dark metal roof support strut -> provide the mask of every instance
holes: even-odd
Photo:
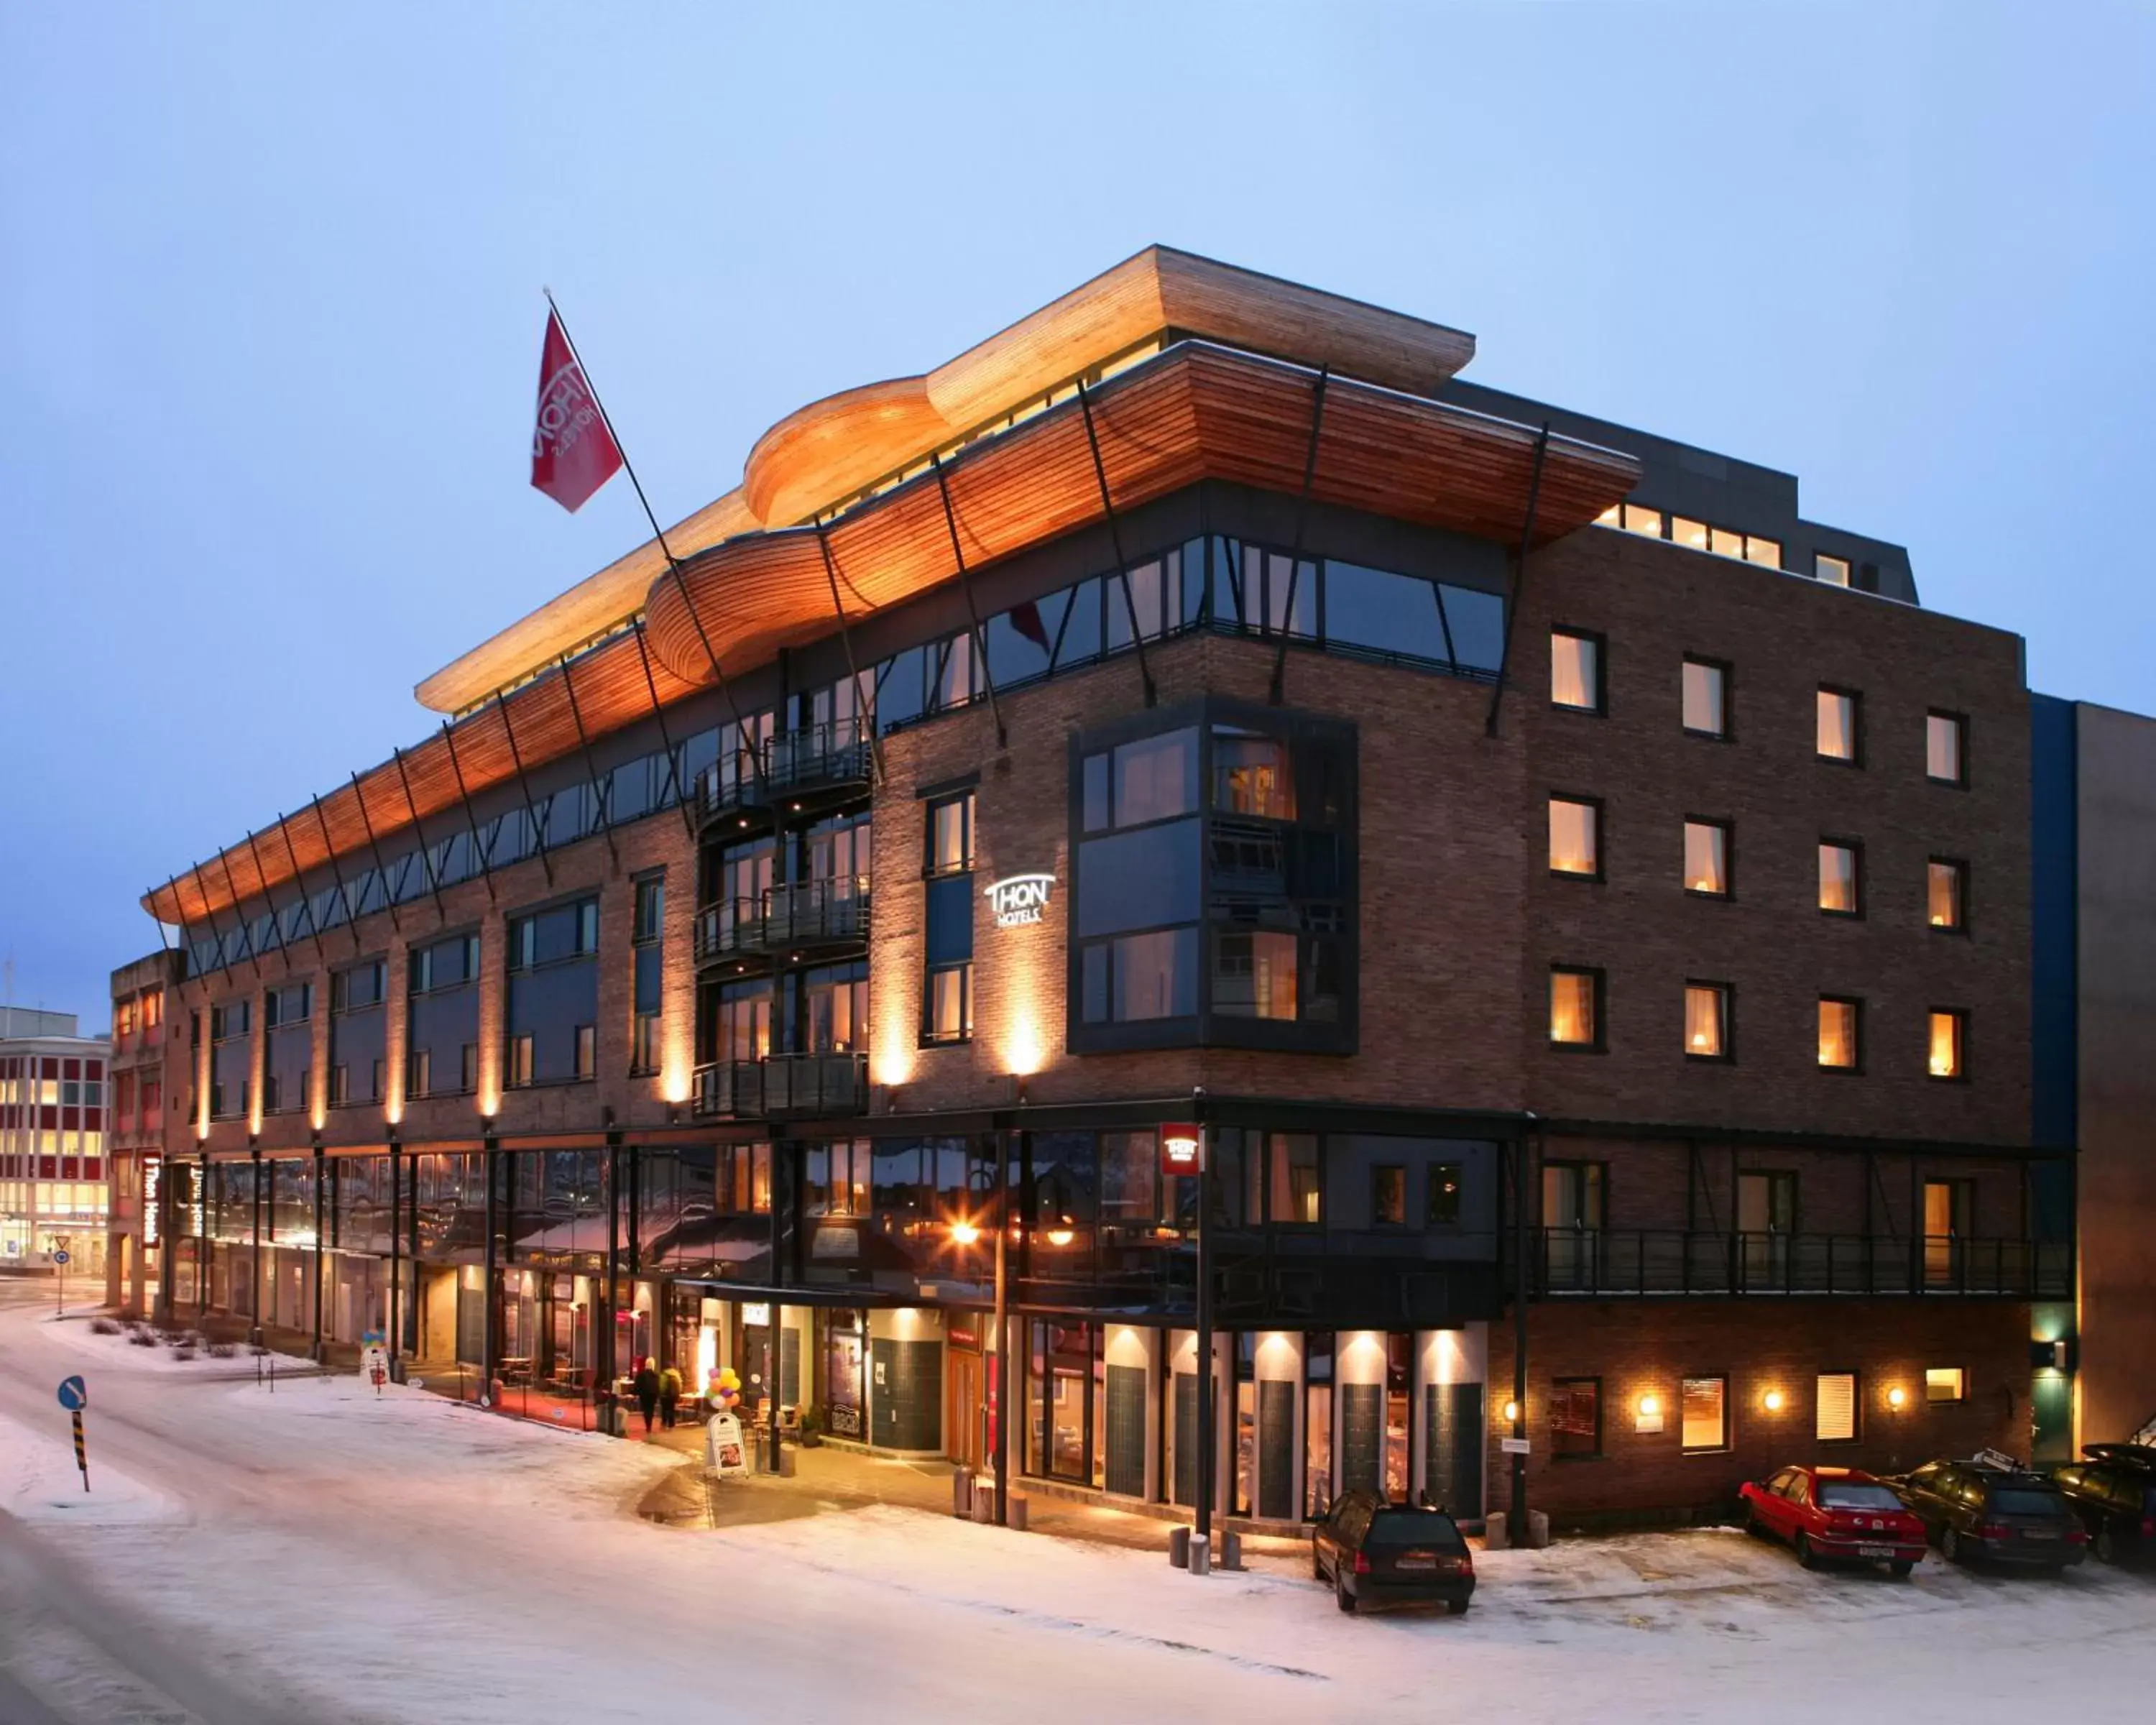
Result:
[[[352,942],[354,956],[357,957],[362,948],[357,928],[357,915],[343,876],[334,844],[322,809],[320,797],[316,795],[311,802],[325,842],[326,853],[338,891],[340,902],[344,910],[345,923]]]
[[[418,852],[424,876],[437,907],[438,927],[446,922],[446,912],[428,841],[413,795],[400,748],[393,746],[393,756],[418,845]]]
[[[398,914],[396,895],[388,879],[371,822],[364,805],[364,799],[357,774],[355,771],[351,777],[357,806],[360,814],[377,876],[381,883],[386,906],[390,915],[393,931],[401,933],[401,920]]]
[[[860,674],[855,658],[850,629],[839,588],[838,575],[824,522],[819,512],[814,521],[819,549],[828,579],[857,707],[861,699]],[[868,694],[868,710],[865,718],[870,742],[875,781],[880,786],[886,778],[880,729],[874,714],[875,691],[872,685]]]
[[[988,694],[999,750],[1008,747],[1007,731],[1003,720],[993,679],[989,669],[984,634],[958,531],[944,468],[940,458],[932,452],[930,459],[937,482],[949,536],[969,615],[981,677]]]
[[[305,906],[309,927],[319,959],[326,963],[326,955],[323,947],[319,920],[314,911],[311,897],[305,892],[302,873],[290,836],[285,817],[280,810],[277,817],[277,822],[292,870],[293,885],[301,894],[301,901]]]
[[[495,698],[497,711],[502,721],[528,818],[531,824],[534,845],[542,865],[542,870],[551,890],[553,880],[544,826],[538,815],[524,770],[503,691],[497,691]]]
[[[216,856],[226,875],[228,888],[232,896],[232,904],[237,924],[246,943],[247,955],[254,974],[259,980],[261,972],[252,933],[240,911],[241,901],[224,851],[220,850]]]
[[[495,901],[488,847],[481,841],[477,827],[475,816],[461,772],[450,721],[445,718],[442,726],[442,732],[451,762],[461,802],[467,817],[467,825],[475,855],[481,866],[490,903]]]
[[[1130,577],[1130,567],[1121,538],[1118,519],[1113,506],[1086,387],[1081,377],[1076,387],[1101,499],[1122,587],[1142,680],[1144,705],[1150,709],[1158,704],[1158,693],[1144,649],[1145,634],[1137,614]],[[1164,572],[1161,588],[1164,598],[1166,584]]]
[[[1543,422],[1536,441],[1532,470],[1518,552],[1509,579],[1504,634],[1498,670],[1486,721],[1486,737],[1496,737],[1502,700],[1507,686],[1516,618],[1537,513],[1539,492],[1550,435],[1550,424]]]
[[[1270,703],[1277,706],[1284,701],[1286,656],[1294,619],[1296,594],[1306,531],[1308,507],[1313,489],[1330,366],[1321,367],[1314,388],[1312,417],[1286,592],[1269,693]]]
[[[633,631],[638,644],[644,675],[668,763],[666,781],[660,793],[662,803],[668,793],[672,793],[683,820],[685,833],[692,840],[695,836],[694,816],[678,768],[684,763],[677,757],[658,694],[645,636],[645,621],[640,615],[633,622]]]
[[[594,802],[594,818],[598,820],[609,851],[610,860],[618,869],[620,859],[608,816],[606,793],[598,779],[598,770],[574,692],[568,655],[563,655],[559,662],[565,690],[584,760]]]

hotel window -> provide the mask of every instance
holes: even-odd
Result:
[[[1682,1379],[1681,1390],[1681,1447],[1686,1452],[1705,1452],[1727,1449],[1730,1444],[1727,1415],[1727,1380],[1725,1375],[1687,1376]]]
[[[1685,990],[1684,1049],[1687,1060],[1725,1060],[1730,1057],[1729,1036],[1730,988],[1720,983],[1687,983]]]
[[[1265,1219],[1272,1224],[1316,1226],[1323,1220],[1319,1140],[1315,1134],[1274,1132],[1264,1135]]]
[[[1435,1226],[1455,1226],[1460,1220],[1463,1184],[1463,1165],[1458,1163],[1439,1162],[1428,1164],[1426,1170],[1425,1224]]]
[[[1603,973],[1599,969],[1553,967],[1551,973],[1549,1039],[1553,1045],[1587,1049],[1599,1049]]]
[[[424,1100],[432,1093],[431,1077],[431,1051],[422,1048],[408,1054],[407,1100]]]
[[[926,922],[923,1040],[931,1044],[966,1041],[972,1035],[976,793],[969,789],[929,800],[926,812]]]
[[[1215,725],[1212,733],[1213,808],[1217,811],[1279,821],[1292,821],[1296,817],[1293,780],[1289,767],[1287,746],[1284,741],[1235,726]],[[1172,793],[1155,803],[1165,815],[1183,813]],[[1122,807],[1120,775],[1117,808]],[[1130,824],[1119,818],[1116,825]]]
[[[1860,848],[1852,843],[1822,839],[1818,846],[1819,909],[1832,914],[1855,916],[1861,913]]]
[[[1688,733],[1725,739],[1729,736],[1727,701],[1728,671],[1725,665],[1712,661],[1687,657],[1683,662],[1681,672],[1682,726]]]
[[[1404,1226],[1407,1216],[1407,1180],[1404,1165],[1377,1165],[1371,1169],[1372,1186],[1371,1213],[1374,1226]]]
[[[1594,1378],[1553,1379],[1550,1403],[1551,1449],[1555,1456],[1594,1456],[1602,1453],[1600,1378]]]
[[[1928,919],[1930,927],[1948,932],[1966,932],[1968,865],[1958,860],[1933,858],[1928,864]]]
[[[596,1076],[596,1027],[590,1024],[575,1026],[573,1075],[577,1079],[587,1080]]]
[[[534,1058],[534,1037],[527,1034],[511,1037],[509,1042],[506,1083],[510,1088],[527,1087],[533,1083]]]
[[[1686,819],[1684,829],[1684,884],[1686,893],[1727,898],[1730,893],[1729,859],[1731,829],[1727,823]]]
[[[1627,503],[1622,506],[1622,527],[1627,531],[1659,538],[1663,536],[1663,518],[1660,511]]]
[[[1854,693],[1822,686],[1817,691],[1815,751],[1819,758],[1861,765],[1861,697]]]
[[[1861,1001],[1848,997],[1820,997],[1818,1004],[1818,1065],[1822,1068],[1854,1071],[1861,1069]]]
[[[1558,629],[1551,634],[1553,705],[1579,711],[1600,713],[1604,707],[1601,669],[1602,644],[1599,636]]]
[[[1599,880],[1601,875],[1599,844],[1599,803],[1591,800],[1553,796],[1548,800],[1548,865],[1552,873]]]
[[[1926,745],[1926,776],[1931,782],[1959,787],[1966,787],[1966,719],[1958,716],[1934,711],[1927,716]]]
[[[464,1045],[480,1040],[479,989],[480,941],[477,934],[452,936],[412,951],[408,957],[408,1096],[452,1095],[450,1074],[454,1070],[461,1080],[461,1050]],[[439,1055],[442,1076],[438,1083],[432,1079],[433,1063],[426,1063],[427,1080],[411,1076],[421,1071],[420,1055]]]
[[[382,1078],[385,1036],[386,962],[375,959],[331,974],[331,987],[330,1053],[330,1102],[334,1107],[382,1101]]]
[[[1928,1368],[1925,1373],[1926,1401],[1935,1404],[1958,1403],[1965,1399],[1966,1388],[1964,1370],[1959,1368]]]
[[[1966,1078],[1966,1048],[1967,1013],[1960,1009],[1933,1009],[1928,1014],[1928,1076],[1939,1079]]]
[[[1848,1442],[1857,1439],[1858,1378],[1855,1373],[1820,1373],[1815,1379],[1815,1440],[1823,1442]]]
[[[661,873],[635,880],[632,947],[632,1031],[630,1070],[634,1076],[657,1072],[662,1055],[664,877]]]
[[[1821,552],[1815,552],[1814,575],[1817,580],[1845,588],[1851,586],[1851,563],[1845,559]]]

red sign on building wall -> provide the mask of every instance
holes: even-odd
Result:
[[[1161,1168],[1167,1176],[1194,1176],[1203,1170],[1203,1140],[1201,1130],[1195,1123],[1169,1123],[1160,1127]]]

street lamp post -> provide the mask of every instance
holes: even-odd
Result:
[[[993,1307],[993,1322],[998,1352],[996,1367],[996,1417],[993,1459],[995,1471],[993,1521],[998,1527],[1009,1525],[1009,1430],[1014,1400],[1010,1389],[1014,1353],[1009,1332],[1007,1252],[1009,1230],[1009,1132],[997,1132],[997,1184]]]

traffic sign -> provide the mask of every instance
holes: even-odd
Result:
[[[57,1395],[59,1404],[64,1409],[71,1412],[79,1410],[86,1405],[87,1396],[85,1382],[80,1375],[72,1375],[63,1380],[58,1388]]]
[[[51,1255],[52,1261],[57,1266],[64,1267],[70,1260],[70,1255],[66,1249],[55,1249]]]

